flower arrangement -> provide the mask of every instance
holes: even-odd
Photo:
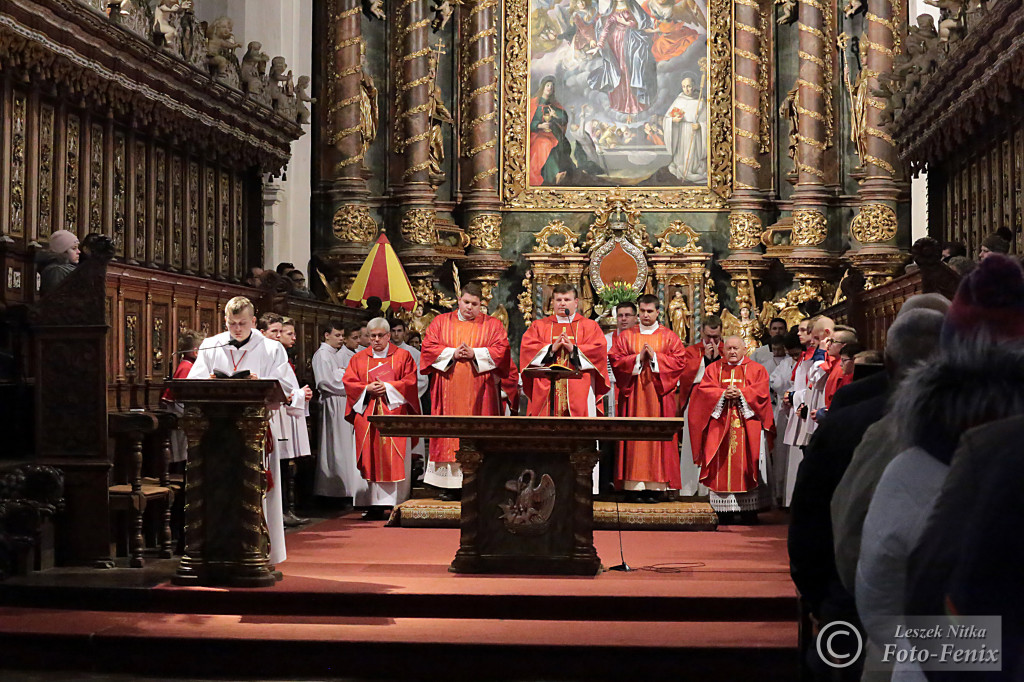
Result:
[[[632,285],[621,281],[614,281],[604,286],[598,293],[599,298],[608,309],[612,310],[619,304],[627,301],[631,302],[635,302],[639,295]]]

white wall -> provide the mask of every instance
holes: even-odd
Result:
[[[917,178],[912,179],[911,186],[911,226],[912,242],[927,235],[928,218],[927,195],[927,172],[921,172]],[[922,0],[909,0],[908,9],[909,22],[912,26],[917,24],[917,17],[922,14],[930,14],[938,22],[939,9],[927,4]]]
[[[313,0],[204,0],[195,4],[198,18],[207,22],[224,14],[232,18],[236,40],[244,46],[251,41],[259,41],[268,57],[284,56],[297,81],[299,75],[312,75],[312,32]],[[267,193],[274,196],[276,204],[268,207],[264,227],[265,267],[274,268],[278,262],[289,261],[305,272],[310,255],[311,216],[310,209],[312,166],[312,147],[309,126],[304,126],[305,134],[291,146],[292,159],[285,172],[287,179],[277,178]],[[240,59],[244,54],[244,47],[237,52]]]

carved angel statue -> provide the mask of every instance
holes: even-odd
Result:
[[[247,47],[247,51],[241,62],[241,77],[243,88],[247,93],[255,95],[263,92],[263,77],[265,66],[269,58],[262,50],[262,44],[257,41],[251,41]]]
[[[436,0],[432,9],[435,13],[435,17],[432,23],[433,32],[438,32],[444,30],[454,11],[454,5],[459,5],[462,3],[457,0],[453,2],[453,0]]]
[[[361,43],[360,98],[359,102],[360,114],[360,124],[361,152],[364,157],[364,164],[366,153],[376,136],[378,128],[378,93],[373,78],[367,71],[367,64],[365,54],[365,43]]]
[[[780,108],[779,113],[788,120],[790,127],[788,147],[788,157],[793,160],[795,165],[798,164],[798,140],[799,130],[798,125],[799,117],[797,109],[798,105],[797,103],[799,86],[794,86],[786,95]]]
[[[185,10],[191,9],[192,4],[191,0],[160,0],[154,11],[154,19],[152,29],[156,42],[169,50],[176,50],[178,32],[176,24],[176,15]]]
[[[369,10],[371,15],[380,20],[386,20],[386,14],[384,10],[384,0],[369,0]]]
[[[684,343],[688,343],[690,337],[691,319],[692,313],[682,289],[676,289],[672,299],[669,304],[668,308],[670,327]]]
[[[235,40],[233,33],[233,22],[229,17],[223,16],[211,21],[207,28],[207,64],[215,76],[225,75],[228,70],[230,63],[225,54],[233,55],[233,51],[243,46]]]
[[[311,112],[306,103],[311,105],[316,103],[318,99],[310,97],[307,91],[311,81],[310,76],[303,76],[299,77],[295,87],[295,94],[297,101],[296,119],[299,124],[309,124],[311,121]]]
[[[445,177],[442,165],[445,158],[442,124],[454,125],[454,119],[444,104],[440,87],[435,85],[430,103],[429,116],[431,123],[429,142],[429,172],[432,182],[437,185],[443,183]]]
[[[917,26],[908,26],[908,40],[914,40],[923,44],[927,52],[932,53],[936,52],[940,45],[939,37],[934,24],[934,18],[928,14],[922,14],[917,17]]]
[[[794,23],[797,18],[797,0],[775,0],[775,4],[780,5],[782,7],[780,15],[777,21],[778,25],[788,25]]]
[[[743,304],[739,310],[740,314],[738,318],[727,308],[722,311],[721,316],[723,327],[723,337],[738,336],[744,340],[745,352],[748,356],[758,347],[765,328],[761,321],[756,317],[751,317],[751,310],[749,306]]]
[[[295,94],[295,88],[293,80],[293,73],[287,66],[286,59],[282,56],[275,56],[271,61],[270,71],[268,75],[271,95],[274,109],[289,116],[292,107]]]
[[[414,308],[409,323],[409,328],[414,331],[418,332],[422,335],[426,330],[432,320],[436,317],[436,313],[425,311],[424,305],[419,302]]]
[[[554,507],[556,496],[555,484],[549,474],[540,475],[538,484],[534,485],[537,475],[532,469],[526,469],[514,480],[506,481],[505,489],[515,494],[506,502],[499,505],[503,513],[500,517],[510,532],[515,533],[541,529],[547,525]]]
[[[938,36],[940,41],[946,43],[956,42],[963,38],[965,28],[964,23],[965,6],[963,0],[924,0],[926,4],[939,8],[940,12],[940,20],[938,28]]]

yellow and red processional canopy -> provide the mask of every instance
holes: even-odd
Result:
[[[403,308],[411,312],[416,304],[416,298],[409,279],[394,249],[385,235],[381,234],[364,261],[344,302],[348,307],[365,307],[368,299],[375,296],[382,300],[382,311],[387,311],[389,307]]]

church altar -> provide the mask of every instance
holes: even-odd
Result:
[[[460,546],[449,570],[458,573],[549,574],[596,575],[602,566],[593,544],[592,472],[599,456],[596,440],[668,440],[683,427],[683,419],[509,417],[384,415],[369,418],[385,436],[456,437],[461,439],[457,457],[464,473],[460,523]]]

